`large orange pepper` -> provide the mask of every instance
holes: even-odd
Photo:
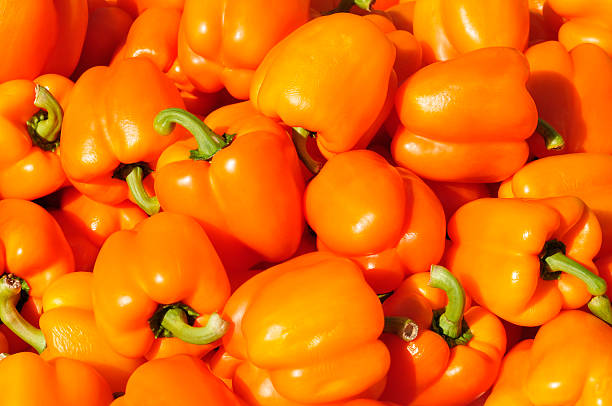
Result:
[[[607,0],[547,0],[548,6],[558,15],[564,19],[564,24],[560,27],[558,35],[559,41],[569,50],[582,43],[593,43],[601,47],[612,57],[612,3]]]
[[[0,84],[0,141],[3,146],[0,156],[0,198],[17,198],[29,200],[36,199],[51,193],[61,187],[66,181],[59,157],[59,136],[63,115],[63,110],[73,85],[70,80],[55,74],[39,76],[34,82],[26,80],[14,80]]]
[[[16,303],[17,307],[31,323],[37,324],[42,310],[41,302],[43,294],[52,281],[67,273],[73,272],[74,268],[73,254],[60,228],[52,216],[41,207],[29,201],[13,199],[5,199],[0,202],[0,260],[0,265],[3,274],[10,274],[14,277],[19,278],[26,287]],[[25,350],[24,343],[8,330],[6,326],[2,326],[0,330],[7,335],[11,352]]]
[[[43,73],[53,73],[69,76],[75,68],[81,52],[88,22],[87,5],[87,0],[3,0],[2,5],[2,16],[0,20],[0,46],[3,52],[3,62],[0,66],[0,83],[15,79],[33,79]]]
[[[212,0],[205,2],[198,0],[186,0],[182,17],[178,43],[178,56],[180,64],[190,81],[202,92],[217,92],[225,87],[231,95],[239,99],[247,99],[254,72],[272,47],[309,19],[309,0],[271,0],[264,4],[247,0]]]
[[[507,198],[511,197],[526,198],[544,198],[568,195],[579,197],[594,211],[601,225],[603,242],[600,253],[604,255],[612,253],[612,193],[612,156],[605,154],[583,153],[570,154],[548,157],[531,162],[523,167],[513,176],[502,183],[498,193],[499,197]]]
[[[181,136],[182,128],[167,136],[155,132],[154,117],[164,108],[185,107],[178,91],[171,81],[148,58],[130,58],[120,61],[112,67],[96,67],[81,76],[74,86],[69,105],[65,112],[60,143],[61,149],[61,163],[70,182],[81,192],[94,200],[109,204],[117,204],[127,199],[130,193],[128,182],[132,185],[132,197],[139,195],[142,187],[142,174],[154,169],[155,162],[163,150]],[[151,215],[150,208],[142,207]]]
[[[179,89],[187,109],[195,114],[205,115],[211,112],[220,101],[220,93],[204,93],[197,91],[185,75],[177,59],[177,46],[179,26],[181,15],[181,10],[177,9],[158,7],[152,7],[141,13],[131,26],[125,42],[113,58],[112,64],[119,60],[134,57],[148,57],[163,72],[171,79]]]
[[[443,254],[445,242],[445,217],[441,204],[430,188],[414,174],[401,168],[394,167],[376,153],[368,150],[355,150],[337,155],[329,160],[307,186],[305,197],[305,213],[307,221],[317,235],[317,244],[320,250],[327,250],[353,259],[361,265],[366,279],[377,293],[384,293],[394,290],[408,274],[427,271],[431,265],[438,262]]]
[[[398,164],[413,171],[424,178],[442,181],[479,183],[501,181],[516,172],[528,158],[528,147],[525,141],[538,126],[538,115],[535,104],[525,87],[529,72],[528,60],[519,52],[510,48],[486,48],[462,55],[452,60],[427,66],[414,74],[401,86],[396,97],[396,108],[402,124],[395,134],[392,144],[392,154]]]
[[[529,62],[531,71],[527,87],[536,104],[540,118],[544,119],[562,135],[565,141],[565,147],[559,151],[550,151],[545,148],[542,138],[535,135],[529,140],[531,152],[536,156],[541,157],[557,153],[568,153],[579,152],[612,153],[612,140],[609,135],[612,131],[612,124],[608,118],[612,113],[612,102],[608,97],[612,89],[612,58],[603,50],[594,44],[579,44],[569,52],[560,42],[551,41],[535,45],[527,50],[525,54]]]
[[[514,347],[505,357],[498,380],[484,406],[563,406],[568,405],[595,406],[612,404],[612,388],[610,384],[612,373],[612,328],[588,313],[577,311],[565,311],[541,327],[533,340],[525,340]]]
[[[235,383],[250,381],[242,377],[252,369],[259,369],[268,375],[275,392],[292,402],[319,403],[346,400],[355,397],[373,387],[382,387],[389,364],[389,355],[384,345],[378,338],[382,331],[384,323],[382,307],[376,295],[366,283],[359,268],[352,261],[329,254],[317,252],[298,257],[264,271],[245,282],[230,298],[223,312],[233,323],[233,329],[223,340],[225,349],[231,356],[240,360],[232,370],[235,394],[246,399],[254,396],[259,388]]]
[[[485,198],[470,202],[458,209],[448,223],[448,234],[452,242],[445,253],[445,262],[462,283],[467,293],[478,303],[509,322],[523,326],[539,326],[552,319],[563,309],[577,309],[588,303],[594,313],[612,323],[612,314],[606,315],[609,310],[610,302],[604,295],[607,289],[605,281],[598,276],[593,260],[601,245],[601,230],[595,214],[578,198],[569,196],[555,198],[535,200]]]
[[[315,134],[321,152],[338,153],[352,149],[359,143],[363,149],[376,132],[370,128],[378,121],[379,127],[386,117],[380,117],[389,95],[395,93],[395,76],[393,69],[396,53],[395,46],[373,21],[353,14],[339,13],[314,19],[299,28],[281,42],[268,54],[255,73],[250,94],[253,105],[265,115],[281,120],[289,126],[304,129]],[[369,132],[369,140],[361,139]]]
[[[180,214],[161,213],[143,221],[133,230],[121,230],[111,235],[102,246],[94,268],[93,300],[96,322],[106,340],[115,351],[123,356],[137,358],[164,350],[158,347],[170,338],[203,347],[199,356],[215,347],[204,345],[213,343],[226,333],[228,325],[216,312],[220,311],[229,296],[230,286],[223,267],[207,235],[194,219]],[[193,349],[176,344],[170,344],[179,352]],[[191,326],[195,321],[206,325],[202,327]],[[164,355],[172,355],[172,348]]]
[[[239,406],[243,404],[225,385],[221,380],[213,375],[203,361],[195,357],[184,355],[177,355],[169,358],[153,360],[144,364],[134,371],[128,382],[125,395],[120,397],[111,404],[115,406],[166,406],[170,405],[193,406],[206,405],[217,406]]]
[[[172,145],[160,156],[155,181],[155,190],[162,208],[166,211],[190,215],[197,219],[209,235],[228,272],[245,269],[261,261],[279,262],[288,258],[295,252],[300,242],[304,225],[302,204],[304,184],[295,150],[287,133],[279,124],[255,111],[248,101],[223,107],[210,114],[204,122],[184,111],[168,110],[159,114],[158,123],[161,131],[165,128],[170,132],[176,122],[189,129],[195,137]],[[234,136],[231,142],[226,135]]]
[[[476,399],[493,385],[506,349],[506,333],[500,320],[485,308],[468,304],[463,289],[455,277],[445,268],[433,264],[430,272],[416,274],[407,279],[383,304],[386,317],[386,327],[382,339],[388,347],[392,359],[386,388],[380,399],[393,401],[403,405],[417,406],[465,406]]]
[[[427,64],[436,61],[445,61],[478,49],[490,47],[512,47],[521,52],[527,44],[529,32],[529,5],[528,0],[489,0],[485,2],[478,0],[418,0],[415,5],[413,18],[414,34],[422,42],[424,60]]]
[[[108,406],[113,400],[112,393],[108,385],[100,375],[90,366],[75,360],[61,358],[47,362],[37,355],[30,353],[24,352],[9,356],[0,361],[0,389],[2,393],[2,406],[39,406],[43,405],[56,406]]]
[[[60,226],[74,254],[75,260],[75,269],[82,271],[92,271],[99,249],[107,238],[115,231],[134,228],[138,223],[148,217],[145,212],[131,202],[125,202],[114,205],[107,205],[90,199],[73,188],[67,188],[60,191],[59,203],[60,208],[49,211]]]
[[[0,279],[0,315],[10,328],[40,353],[42,358],[49,361],[59,358],[67,358],[83,362],[95,368],[109,384],[113,392],[124,391],[129,375],[145,360],[141,358],[128,358],[120,355],[113,351],[96,326],[93,313],[92,296],[92,288],[93,276],[91,272],[73,272],[56,279],[45,292],[42,301],[44,312],[39,319],[40,329],[36,328],[22,318],[13,306],[14,302],[19,296],[22,285],[18,279],[7,277]]]

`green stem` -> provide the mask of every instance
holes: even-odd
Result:
[[[11,355],[8,353],[0,353],[0,361],[1,361],[8,357],[9,356]]]
[[[34,105],[46,111],[46,113],[43,118],[37,115],[33,116],[27,124],[30,132],[50,143],[55,142],[57,139],[60,131],[63,118],[63,111],[59,103],[45,87],[37,84],[35,90],[36,95],[35,96]]]
[[[15,306],[20,297],[21,283],[19,279],[9,274],[4,276],[0,280],[0,320],[13,332],[24,341],[30,345],[40,354],[46,347],[46,342],[42,331],[34,327],[28,322],[21,315],[17,310]]]
[[[405,341],[409,342],[413,340],[417,337],[419,329],[417,324],[409,318],[403,317],[385,317],[385,321],[384,328],[383,332],[395,334]]]
[[[547,122],[539,117],[536,132],[542,136],[544,140],[545,144],[547,150],[560,150],[564,148],[565,142],[563,138],[559,132]]]
[[[563,252],[557,252],[544,258],[545,263],[547,264],[552,272],[563,272],[572,275],[576,277],[585,283],[590,294],[594,296],[604,295],[607,289],[607,285],[604,279],[596,275],[582,265],[564,255]]]
[[[145,211],[150,216],[159,212],[160,210],[160,205],[157,197],[149,195],[145,189],[143,183],[143,169],[139,166],[134,166],[128,174],[125,179],[137,205]]]
[[[324,15],[327,15],[344,12],[350,12],[350,9],[355,5],[362,9],[367,11],[371,11],[371,7],[375,2],[375,0],[341,0],[338,5],[333,9],[329,11],[324,13]]]
[[[187,317],[184,311],[178,308],[172,308],[166,312],[160,324],[174,336],[188,343],[202,345],[209,344],[221,338],[228,330],[229,324],[220,317],[217,313],[213,313],[210,317],[206,325],[202,327],[196,327],[190,326],[187,322]]]
[[[227,140],[217,134],[205,124],[195,115],[185,110],[178,108],[170,108],[161,111],[155,118],[154,123],[154,127],[157,132],[163,135],[169,135],[174,129],[176,124],[180,124],[192,134],[196,140],[198,145],[198,149],[192,151],[191,158],[198,160],[209,160],[220,150],[229,144],[232,140]]]
[[[309,153],[307,149],[307,145],[308,137],[312,137],[314,134],[300,127],[293,127],[292,136],[292,140],[299,158],[311,173],[316,174],[320,171],[323,165],[322,163],[314,159]]]
[[[601,295],[599,296],[595,296],[588,302],[588,307],[593,314],[602,320],[611,325],[612,325],[612,306],[609,298],[605,295]]]
[[[448,298],[448,303],[439,319],[439,325],[443,333],[447,336],[453,339],[458,338],[462,332],[462,327],[463,315],[465,304],[465,293],[461,285],[454,275],[444,267],[437,265],[431,265],[429,286],[444,290]]]

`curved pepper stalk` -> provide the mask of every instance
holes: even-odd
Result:
[[[54,150],[58,145],[58,140],[63,118],[63,111],[61,105],[45,87],[37,84],[35,88],[35,96],[34,105],[42,109],[30,118],[26,125],[33,144],[46,151]]]

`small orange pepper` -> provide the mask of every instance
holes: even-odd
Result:
[[[257,395],[258,386],[238,385],[238,381],[249,382],[240,376],[254,367],[269,375],[271,385],[279,395],[293,402],[320,403],[350,400],[374,386],[379,387],[386,375],[389,363],[389,355],[384,345],[378,338],[383,329],[384,319],[380,301],[364,280],[361,271],[352,261],[329,254],[317,252],[298,257],[264,271],[245,282],[231,297],[223,312],[233,323],[233,329],[223,340],[225,350],[232,356],[243,361],[234,369],[233,388],[236,394],[246,399]]]
[[[71,81],[59,75],[49,74],[37,78],[34,82],[26,80],[14,80],[0,84],[0,141],[4,147],[0,157],[0,198],[16,198],[30,200],[36,199],[51,193],[64,185],[66,178],[60,162],[59,151],[59,141],[63,115],[63,110],[73,85]]]
[[[503,182],[498,192],[498,196],[505,198],[513,197],[535,199],[569,195],[578,197],[586,203],[594,212],[601,225],[603,242],[600,252],[604,255],[612,253],[612,207],[610,203],[612,199],[612,156],[606,154],[584,153],[574,153],[548,157],[533,161],[523,167],[510,178]]]
[[[225,386],[223,382],[212,374],[206,364],[198,358],[186,355],[177,355],[173,357],[149,361],[134,371],[129,380],[124,395],[113,402],[111,406],[165,406],[170,405],[193,406],[206,405],[217,406],[240,406],[244,404]]]
[[[470,306],[463,289],[455,277],[444,267],[433,265],[430,272],[418,273],[408,278],[383,304],[386,317],[385,333],[381,338],[388,348],[392,358],[387,385],[381,399],[393,401],[403,405],[418,406],[466,406],[476,399],[493,385],[506,348],[506,333],[500,320],[485,308],[478,306]]]
[[[108,385],[100,375],[90,366],[75,360],[61,358],[48,362],[43,360],[40,356],[26,352],[9,356],[0,361],[0,374],[3,406],[38,406],[42,405],[63,406],[109,406],[113,399],[112,393]]]
[[[540,328],[534,339],[525,340],[515,346],[505,357],[498,380],[484,406],[525,406],[548,405],[552,406],[573,405],[593,406],[606,405],[612,403],[612,389],[609,384],[612,373],[612,328],[588,313],[575,310],[563,312]]]
[[[607,289],[606,282],[600,277],[592,259],[601,247],[601,229],[594,213],[580,199],[570,196],[536,200],[484,198],[470,202],[458,209],[448,223],[448,234],[452,242],[446,251],[444,261],[462,283],[467,293],[478,303],[509,322],[523,326],[539,326],[552,319],[563,309],[577,309],[588,303],[594,313],[612,323],[612,314],[608,315],[610,303],[604,295]]]
[[[71,183],[82,193],[94,200],[108,204],[116,204],[128,199],[131,190],[132,199],[136,200],[142,188],[142,176],[153,169],[160,154],[166,147],[186,134],[181,128],[167,136],[157,133],[154,128],[154,117],[163,109],[174,107],[183,108],[184,104],[175,86],[148,58],[130,58],[120,61],[112,67],[96,67],[81,76],[74,86],[68,107],[65,112],[60,143],[62,167]],[[154,213],[147,207],[142,207],[149,214]]]
[[[225,87],[231,95],[238,99],[247,99],[254,72],[272,47],[298,27],[307,22],[309,17],[309,0],[269,0],[266,5],[248,0],[211,0],[204,2],[197,0],[186,0],[182,16],[178,44],[178,54],[179,62],[185,74],[198,90],[209,93],[216,92]]]
[[[330,251],[354,260],[361,266],[367,281],[377,293],[385,293],[394,290],[408,274],[427,271],[431,265],[439,261],[444,250],[445,238],[445,217],[441,204],[429,187],[414,174],[401,168],[394,167],[376,153],[368,150],[355,150],[333,156],[323,167],[320,173],[312,179],[305,192],[305,213],[307,221],[317,235],[317,245],[320,250]]]
[[[510,48],[486,48],[464,54],[452,60],[427,66],[411,76],[399,89],[396,98],[396,109],[402,124],[394,136],[391,148],[394,159],[400,165],[425,178],[440,181],[479,183],[501,181],[514,173],[524,164],[528,156],[528,147],[525,141],[538,126],[538,116],[535,104],[525,87],[529,73],[528,60],[519,52]]]
[[[425,63],[431,63],[435,61],[445,61],[478,49],[490,47],[512,47],[519,51],[523,50],[527,44],[529,32],[529,5],[527,0],[489,0],[485,2],[478,0],[418,0],[414,8],[414,34],[423,46],[423,54]]]
[[[139,223],[135,229],[117,231],[106,240],[100,251],[94,268],[93,301],[96,323],[103,336],[117,353],[126,357],[140,358],[146,355],[155,356],[159,351],[166,356],[185,351],[196,351],[200,356],[215,348],[214,342],[223,336],[229,325],[216,312],[220,311],[229,296],[230,286],[222,264],[204,230],[191,218],[180,214],[160,213]],[[206,326],[200,327],[191,326],[196,321]],[[178,339],[193,346],[183,346]]]

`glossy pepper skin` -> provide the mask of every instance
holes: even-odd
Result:
[[[183,215],[167,213],[161,213],[143,221],[133,230],[122,230],[111,235],[102,246],[94,268],[93,300],[96,323],[106,340],[117,353],[127,357],[139,358],[153,351],[174,334],[185,340],[190,340],[190,335],[204,334],[193,344],[210,344],[224,334],[227,326],[214,312],[220,311],[229,295],[230,287],[223,267],[206,234],[195,220]],[[195,328],[187,324],[190,318],[192,323],[199,315],[210,315],[207,327]],[[166,323],[171,314],[175,319],[186,318],[180,323],[182,330],[174,329]],[[177,351],[186,351],[177,344]],[[207,346],[205,350],[210,350],[215,347]]]
[[[225,350],[232,356],[243,361],[234,371],[233,382],[243,381],[242,374],[253,368],[259,368],[269,375],[274,389],[283,397],[293,402],[320,403],[347,400],[380,384],[386,375],[389,363],[389,354],[379,338],[384,322],[382,308],[377,297],[364,280],[361,271],[352,261],[326,253],[312,253],[295,258],[258,274],[246,282],[232,295],[223,312],[233,322],[233,329],[223,340]],[[256,388],[233,385],[237,395],[247,399]]]
[[[59,134],[65,105],[73,85],[71,81],[59,75],[51,74],[41,76],[34,81],[24,80],[14,80],[0,84],[0,141],[4,147],[0,155],[0,198],[15,198],[31,200],[50,194],[62,186],[66,180],[59,158]]]
[[[211,112],[220,100],[219,94],[202,93],[196,90],[194,86],[185,75],[177,59],[179,25],[182,13],[180,9],[161,7],[151,7],[142,12],[130,27],[126,40],[119,51],[114,55],[112,65],[119,60],[134,57],[145,57],[149,59],[174,82],[179,89],[187,109],[194,114],[205,115]]]
[[[600,254],[612,253],[612,208],[609,203],[612,198],[612,156],[605,154],[583,153],[575,153],[543,158],[529,163],[522,168],[511,177],[502,183],[498,192],[499,197],[507,198],[512,197],[535,199],[568,195],[575,196],[583,200],[594,212],[601,225],[602,235],[603,240]]]
[[[452,242],[446,251],[444,261],[462,283],[467,293],[478,303],[509,322],[523,326],[539,326],[552,319],[563,309],[577,309],[591,301],[591,296],[601,297],[606,291],[605,281],[597,276],[597,270],[593,263],[593,258],[599,251],[601,244],[601,230],[595,214],[578,198],[569,196],[536,200],[486,198],[473,201],[461,207],[448,222],[448,234]],[[582,267],[581,272],[568,273],[572,270],[558,265],[557,258],[561,261],[570,258],[573,267]]]
[[[92,199],[107,204],[116,204],[128,199],[129,191],[126,181],[125,165],[142,166],[145,170],[152,169],[163,149],[181,137],[181,129],[168,136],[158,135],[153,126],[154,118],[162,109],[174,107],[183,108],[184,104],[175,85],[147,58],[131,58],[119,62],[113,67],[95,67],[83,74],[76,83],[72,93],[70,103],[64,115],[61,143],[61,162],[67,177],[78,190]]]
[[[552,406],[573,405],[595,406],[609,404],[612,400],[612,390],[610,383],[612,372],[612,351],[610,345],[612,341],[612,328],[588,313],[577,311],[565,311],[541,327],[533,340],[525,340],[513,348],[505,357],[498,380],[484,406],[525,406],[548,405]]]
[[[588,152],[612,154],[612,141],[609,136],[612,126],[608,118],[612,113],[612,104],[609,100],[608,96],[612,90],[612,58],[601,48],[592,44],[579,44],[568,52],[561,42],[550,41],[535,45],[527,50],[525,54],[529,62],[531,71],[527,87],[537,106],[539,116],[555,128],[565,139],[565,147],[559,151],[550,151],[545,148],[542,138],[535,134],[529,141],[532,154],[539,157],[562,153]]]
[[[134,204],[128,201],[114,205],[107,205],[90,199],[73,188],[65,188],[60,193],[59,202],[60,208],[49,212],[60,226],[75,256],[75,268],[80,271],[92,271],[100,248],[106,239],[115,231],[134,228],[140,222],[148,217],[144,211]]]
[[[12,274],[26,281],[29,287],[29,291],[24,306],[24,311],[30,321],[36,324],[39,316],[42,311],[40,304],[42,296],[52,281],[74,270],[74,261],[72,252],[60,228],[51,215],[41,207],[29,201],[14,199],[0,200],[0,244],[2,254],[0,261],[2,272]],[[11,351],[24,350],[23,343],[10,333],[9,340]],[[6,326],[2,326],[1,331],[7,334]]]
[[[569,50],[582,43],[592,43],[602,48],[612,57],[612,4],[605,0],[548,0],[548,4],[554,12],[563,18],[564,22],[559,30],[558,37],[560,42]]]
[[[8,406],[80,406],[84,405],[99,406],[109,406],[113,399],[112,393],[108,385],[104,380],[92,367],[75,360],[61,358],[53,361],[47,362],[37,355],[25,351],[8,357],[0,361],[0,389],[2,393],[2,404]]]
[[[308,185],[305,195],[305,213],[307,221],[317,235],[317,248],[351,258],[361,265],[366,279],[377,293],[384,293],[394,290],[408,274],[427,271],[431,264],[439,261],[444,250],[446,222],[442,206],[433,192],[424,182],[411,172],[391,165],[378,154],[367,150],[355,150],[337,155],[329,160]]]
[[[526,141],[536,128],[538,121],[536,106],[525,86],[529,73],[528,63],[522,53],[510,48],[486,48],[462,55],[452,60],[427,66],[410,77],[399,89],[396,98],[396,109],[402,124],[395,133],[391,148],[394,159],[400,165],[427,179],[441,181],[479,183],[501,181],[514,173],[526,162],[529,150]]]
[[[458,291],[447,293],[442,288],[448,289],[453,285],[433,287],[438,270],[411,275],[382,305],[388,320],[395,318],[410,319],[412,324],[407,341],[391,329],[386,329],[381,338],[389,350],[392,358],[386,389],[381,398],[403,405],[435,406],[440,405],[457,406],[470,404],[493,385],[506,348],[506,333],[500,320],[483,307],[470,305],[463,294],[464,299],[460,302],[458,293],[463,293],[458,283]],[[459,323],[462,327],[455,338],[449,337],[440,320],[446,305],[456,307],[460,310]]]
[[[15,79],[33,79],[43,73],[53,73],[69,76],[76,66],[83,44],[88,21],[87,6],[87,0],[3,0],[2,5],[2,18],[0,22],[0,46],[3,50],[3,58],[4,62],[0,67],[0,83]]]
[[[413,26],[415,35],[422,44],[426,63],[431,63],[435,61],[445,61],[478,49],[490,47],[512,47],[521,52],[527,44],[529,32],[529,5],[528,0],[495,0],[484,2],[477,0],[418,0],[414,8]]]
[[[309,0],[271,0],[264,5],[248,0],[215,0],[204,3],[198,0],[186,0],[182,16],[178,44],[178,54],[179,62],[188,78],[200,91],[211,93],[226,88],[233,97],[244,100],[249,98],[249,92],[254,72],[272,47],[309,19]]]
[[[296,30],[269,52],[255,73],[250,92],[251,101],[260,112],[293,127],[300,127],[317,134],[317,142],[321,150],[337,153],[352,149],[377,120],[391,89],[392,71],[396,53],[393,44],[377,26],[366,18],[346,13],[337,13],[312,20]]]
[[[178,142],[166,149],[159,159],[155,182],[155,192],[164,211],[175,212],[192,216],[197,219],[206,231],[229,272],[245,269],[261,261],[279,262],[288,258],[296,251],[301,239],[304,223],[302,207],[304,184],[295,150],[287,133],[279,124],[255,111],[247,101],[223,107],[210,114],[204,122],[208,129],[203,126],[200,120],[180,112],[177,122],[193,128],[192,132],[199,137],[200,141],[193,139]],[[230,144],[224,147],[218,140],[224,134],[235,135]],[[210,141],[213,146],[201,159],[190,159],[190,149],[197,155],[206,151]],[[169,112],[168,120],[174,120]]]
[[[154,406],[172,405],[195,406],[204,404],[215,405],[239,406],[243,404],[225,385],[221,380],[213,375],[206,364],[201,360],[195,357],[184,355],[177,355],[169,358],[149,361],[134,371],[128,382],[125,394],[113,402],[112,406],[139,406],[143,405]]]

